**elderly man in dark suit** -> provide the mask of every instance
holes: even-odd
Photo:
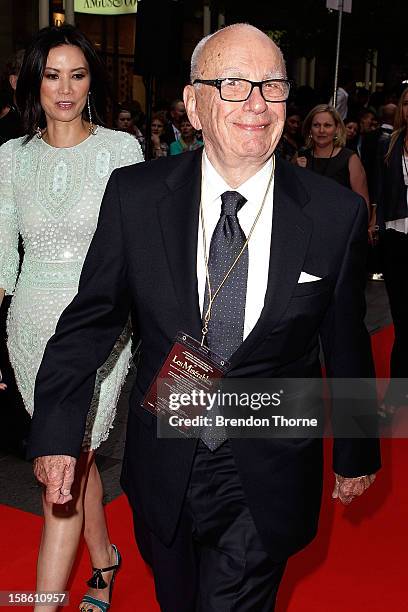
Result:
[[[184,100],[191,123],[203,132],[205,150],[114,171],[108,184],[97,229],[84,266],[78,295],[62,316],[55,335],[49,343],[37,381],[36,403],[29,449],[38,478],[47,486],[48,499],[63,505],[69,498],[97,368],[104,362],[131,312],[135,336],[141,340],[141,355],[130,404],[122,483],[134,511],[136,536],[143,555],[153,567],[158,601],[164,612],[271,612],[287,558],[313,539],[317,529],[322,486],[322,439],[228,439],[228,429],[216,434],[203,428],[198,438],[164,439],[157,434],[156,417],[140,405],[180,330],[201,341],[204,317],[209,349],[229,362],[226,378],[320,377],[319,338],[322,342],[328,376],[342,378],[373,377],[369,338],[363,323],[367,210],[360,197],[331,181],[280,160],[274,160],[274,150],[283,130],[289,85],[281,52],[267,36],[250,25],[239,24],[225,28],[200,42],[192,57],[192,83],[185,88]],[[347,504],[370,486],[381,463],[377,439],[337,438],[334,444],[335,497]]]

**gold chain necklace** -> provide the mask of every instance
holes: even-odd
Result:
[[[261,205],[243,246],[218,287],[213,295],[212,293],[209,273],[207,251],[207,244],[205,228],[204,214],[202,204],[202,197],[200,200],[200,213],[202,229],[204,254],[206,273],[206,280],[208,288],[209,300],[208,307],[204,317],[204,324],[202,330],[202,336],[201,345],[203,346],[206,334],[208,333],[208,326],[211,316],[211,309],[214,301],[236,265],[247,246],[262,212],[274,176],[275,168],[275,157],[273,154],[272,161],[272,169]]]

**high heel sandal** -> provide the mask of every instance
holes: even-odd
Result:
[[[93,568],[93,573],[91,578],[87,582],[88,586],[95,589],[104,589],[108,586],[102,576],[102,573],[112,571],[113,572],[109,587],[109,601],[107,602],[85,594],[79,606],[80,612],[87,612],[88,608],[85,604],[89,604],[98,607],[101,612],[108,612],[111,602],[113,587],[117,571],[120,567],[122,559],[120,553],[115,545],[113,543],[112,546],[116,555],[116,563],[110,567],[102,568]]]

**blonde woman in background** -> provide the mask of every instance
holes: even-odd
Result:
[[[343,122],[337,110],[329,105],[322,104],[313,108],[305,118],[302,130],[306,145],[301,154],[296,157],[296,163],[300,166],[305,167],[319,174],[332,179],[362,196],[369,208],[369,199],[366,175],[360,160],[355,152],[345,147],[346,141],[346,130]]]

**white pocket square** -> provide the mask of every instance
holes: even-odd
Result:
[[[299,277],[298,282],[299,283],[304,283],[317,281],[322,280],[320,277],[315,276],[311,274],[305,273],[307,272],[302,271]]]

